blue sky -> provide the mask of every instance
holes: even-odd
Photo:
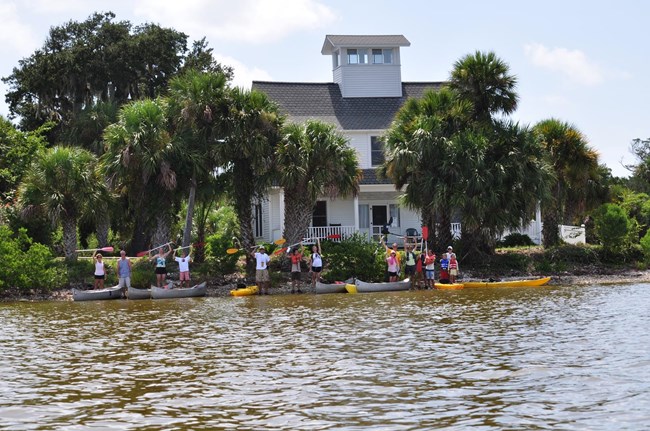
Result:
[[[505,0],[453,2],[446,1],[240,0],[131,0],[98,1],[88,0],[0,0],[0,76],[8,76],[18,61],[42,45],[50,27],[71,20],[82,20],[95,11],[114,11],[118,17],[135,23],[153,22],[185,32],[192,39],[206,37],[222,62],[235,67],[235,84],[249,87],[252,80],[327,82],[332,80],[330,59],[320,54],[325,34],[404,34],[412,45],[402,49],[402,76],[404,81],[439,81],[447,79],[454,62],[464,55],[478,50],[493,51],[510,65],[511,72],[518,77],[519,107],[513,118],[527,125],[551,117],[572,123],[580,129],[600,155],[600,159],[618,176],[629,175],[621,164],[634,162],[628,148],[633,138],[650,138],[650,89],[646,77],[650,69],[650,45],[647,30],[650,2],[625,0],[615,2],[595,1],[565,1],[526,2]],[[2,97],[0,115],[9,113]],[[7,87],[0,83],[0,92],[4,96]]]

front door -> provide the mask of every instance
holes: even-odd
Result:
[[[379,241],[380,236],[382,235],[381,231],[384,225],[388,223],[388,205],[373,205],[371,212],[372,216],[371,223],[371,228],[372,236],[374,241]]]

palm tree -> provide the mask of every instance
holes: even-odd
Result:
[[[173,161],[180,159],[168,130],[166,104],[163,99],[135,101],[122,107],[119,114],[118,122],[111,125],[105,130],[104,137],[106,150],[102,158],[102,163],[111,185],[119,194],[126,197],[134,219],[134,228],[131,246],[133,252],[144,250],[146,241],[150,236],[150,226],[155,223],[157,233],[154,238],[154,244],[160,244],[169,239],[171,219],[170,213],[175,197],[171,192],[176,188],[177,177]]]
[[[420,211],[423,225],[428,226],[430,234],[429,240],[436,248],[448,245],[451,240],[450,226],[452,207],[450,202],[452,189],[458,168],[449,163],[447,154],[450,147],[450,141],[470,120],[471,106],[468,102],[462,101],[446,86],[438,91],[428,90],[420,100],[411,99],[400,109],[393,123],[384,135],[385,147],[385,163],[379,168],[378,173],[391,179],[397,190],[405,189],[401,200],[406,206]]]
[[[271,183],[273,172],[273,157],[283,119],[279,114],[277,106],[263,92],[233,88],[228,92],[227,99],[228,110],[225,116],[225,137],[216,148],[216,157],[223,163],[222,167],[227,173],[232,184],[234,206],[240,223],[241,242],[244,249],[250,249],[255,243],[252,225],[252,206],[255,199],[261,199]],[[248,259],[248,269],[252,268]]]
[[[26,173],[19,189],[19,202],[25,215],[42,212],[47,215],[54,224],[61,223],[63,230],[63,240],[66,260],[76,260],[77,236],[77,223],[84,210],[98,204],[107,196],[103,178],[98,167],[96,157],[88,151],[77,147],[56,146],[38,154]]]
[[[224,100],[227,78],[224,74],[215,72],[202,73],[195,70],[189,70],[182,75],[174,78],[170,81],[170,109],[172,120],[177,126],[176,132],[182,141],[184,164],[192,174],[189,183],[189,192],[185,226],[183,236],[183,246],[188,247],[191,241],[191,235],[198,176],[212,176],[214,170],[219,164],[214,151],[218,139],[222,138],[221,134],[222,113],[224,109]]]
[[[515,76],[509,73],[509,66],[502,60],[498,58],[494,52],[485,53],[477,51],[473,54],[469,54],[463,57],[454,64],[451,74],[449,86],[457,93],[460,99],[471,102],[473,106],[473,120],[485,123],[497,114],[510,114],[516,110],[518,100],[518,96],[515,90],[517,80]]]
[[[328,195],[333,198],[358,192],[361,175],[355,150],[347,145],[345,137],[335,130],[335,126],[316,120],[309,120],[303,124],[288,124],[283,130],[283,138],[276,151],[276,163],[279,175],[279,183],[284,188],[285,198],[285,230],[284,237],[291,243],[301,242],[309,226],[315,205],[319,196]]]
[[[551,118],[535,124],[534,129],[546,151],[549,162],[555,175],[551,196],[543,205],[543,241],[545,247],[557,245],[560,240],[557,226],[561,223],[573,223],[578,215],[583,214],[587,208],[589,191],[594,189],[593,184],[601,179],[601,172],[598,162],[598,153],[589,146],[586,138],[576,127],[566,122]]]

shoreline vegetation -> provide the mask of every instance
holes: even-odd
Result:
[[[535,270],[527,271],[502,263],[495,265],[493,260],[487,266],[484,262],[478,265],[464,264],[459,282],[474,280],[513,280],[551,276],[551,280],[546,286],[584,286],[596,284],[613,285],[635,283],[650,283],[650,270],[634,261],[626,265],[599,264],[580,262],[564,262],[563,268],[542,272]],[[72,288],[92,289],[92,280],[88,277],[81,282],[69,284],[69,286],[48,291],[39,290],[23,291],[12,289],[5,290],[0,297],[0,302],[72,301]],[[201,264],[196,264],[192,276],[192,285],[205,281],[207,282],[207,297],[229,297],[231,290],[242,284],[251,285],[255,282],[245,283],[245,273],[236,273],[218,276],[205,274],[207,263]],[[271,295],[291,294],[290,272],[275,270],[272,275]],[[539,260],[544,253],[540,246],[526,249],[506,251],[500,254],[503,260],[517,261],[516,256],[527,256],[532,260]],[[302,271],[302,291],[306,294],[314,294],[309,281],[309,272]],[[167,280],[178,284],[178,272],[171,271]]]

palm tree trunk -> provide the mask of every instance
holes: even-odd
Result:
[[[76,218],[72,217],[67,217],[62,220],[63,234],[63,241],[65,256],[65,260],[70,261],[75,261],[77,257],[76,251],[77,241],[77,223]]]
[[[285,212],[284,216],[285,224],[285,230],[283,234],[289,244],[294,244],[302,241],[308,229],[313,216],[313,210],[315,205],[314,201],[294,190],[287,189],[285,192]]]
[[[134,254],[145,250],[147,240],[147,236],[145,231],[146,227],[146,217],[145,212],[141,209],[136,210],[134,228],[131,243],[131,253]]]
[[[555,246],[560,244],[560,238],[558,230],[558,215],[556,210],[554,206],[551,206],[544,211],[542,216],[543,224],[542,230],[543,244],[545,248]]]
[[[110,220],[109,216],[106,212],[102,212],[97,221],[96,232],[97,239],[98,243],[98,247],[103,247],[108,246],[108,240],[110,225]]]
[[[170,215],[166,211],[162,211],[157,213],[156,218],[156,228],[154,233],[153,242],[154,246],[158,246],[166,243],[169,241],[171,234],[171,224]]]
[[[183,236],[182,247],[188,247],[191,241],[192,225],[194,212],[196,191],[196,179],[194,174],[191,179],[190,189],[189,193],[186,216],[185,225]]]
[[[240,226],[240,238],[241,244],[246,254],[246,271],[249,276],[254,273],[254,264],[250,252],[255,244],[255,238],[252,225],[253,197],[255,195],[254,184],[251,179],[255,177],[248,160],[242,161],[235,161],[233,169],[234,178],[241,179],[237,183],[234,189],[234,203]]]

